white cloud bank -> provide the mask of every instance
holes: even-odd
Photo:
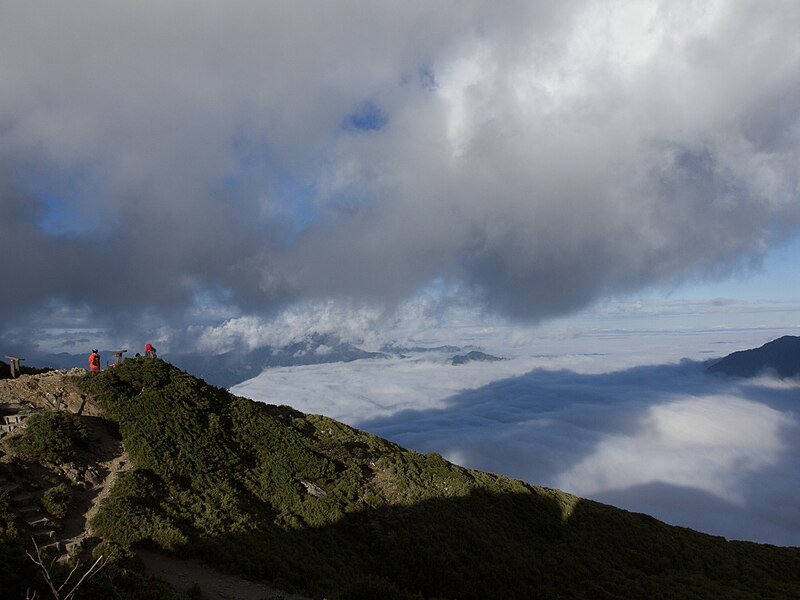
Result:
[[[650,407],[643,418],[639,429],[631,434],[606,436],[598,445],[594,453],[557,477],[556,486],[584,496],[596,495],[605,491],[660,482],[702,490],[736,503],[744,502],[739,486],[742,478],[774,465],[790,447],[783,439],[787,430],[797,431],[798,423],[793,417],[763,404],[735,396],[709,395],[668,400],[663,404]]]
[[[407,359],[356,361],[352,363],[271,369],[254,379],[234,387],[232,392],[271,403],[287,403],[303,411],[329,415],[417,450],[437,452],[456,463],[562,489],[636,511],[649,513],[665,521],[732,538],[800,546],[800,421],[796,404],[800,382],[759,379],[742,382],[706,375],[701,360],[764,343],[781,332],[757,330],[668,333],[585,332],[579,336],[562,336],[556,331],[498,327],[461,330],[462,337],[509,361],[451,366],[443,356],[417,355]]]

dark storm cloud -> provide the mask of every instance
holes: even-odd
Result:
[[[4,274],[7,284],[0,298],[1,307],[6,315],[23,312],[28,309],[46,307],[51,300],[77,307],[88,305],[101,314],[130,313],[134,308],[144,310],[181,310],[194,301],[192,295],[209,284],[236,287],[243,298],[253,288],[228,267],[257,247],[247,227],[239,227],[229,218],[225,207],[209,202],[200,207],[205,214],[193,218],[190,227],[183,228],[177,215],[170,215],[170,209],[145,204],[121,207],[118,218],[122,223],[101,224],[96,230],[79,235],[51,235],[42,229],[41,222],[46,210],[37,198],[23,196],[13,189],[0,191],[5,216],[0,225],[0,252],[6,257]]]
[[[229,316],[265,312],[298,300],[341,297],[397,303],[438,277],[457,284],[496,311],[536,319],[577,309],[604,294],[757,266],[768,247],[797,232],[800,131],[800,8],[794,3],[641,3],[423,3],[303,2],[277,6],[251,2],[30,3],[12,0],[0,7],[0,243],[9,279],[0,296],[2,315],[14,307],[37,310],[44,322],[52,305],[89,311],[95,321],[123,329],[142,321],[192,321],[203,306],[224,307]]]

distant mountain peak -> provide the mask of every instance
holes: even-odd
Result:
[[[504,360],[504,359],[478,351],[471,351],[463,355],[457,355],[453,357],[451,363],[454,365],[461,365],[470,362],[494,362]]]
[[[723,358],[709,367],[708,371],[715,372],[737,377],[753,377],[763,373],[771,372],[782,378],[794,377],[800,374],[800,337],[787,335],[770,342],[758,348],[735,352]]]
[[[395,341],[385,344],[381,347],[381,351],[386,353],[399,355],[413,353],[429,353],[427,352],[455,353],[459,352],[463,349],[457,346],[449,345],[442,345],[433,347],[421,346],[405,346]]]

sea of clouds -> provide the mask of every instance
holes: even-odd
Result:
[[[738,380],[707,374],[707,361],[741,349],[758,346],[788,331],[759,328],[721,331],[656,331],[594,330],[575,335],[554,328],[463,327],[457,332],[466,351],[472,345],[507,360],[451,365],[452,352],[411,353],[405,358],[375,359],[344,363],[271,369],[233,388],[232,392],[269,403],[288,404],[306,412],[326,414],[421,452],[438,452],[451,461],[464,466],[499,473],[651,515],[670,523],[728,537],[784,545],[800,545],[800,428],[796,405],[800,394],[800,381],[769,378]],[[434,347],[441,339],[431,337],[415,341]],[[451,343],[455,332],[449,331],[446,336]]]

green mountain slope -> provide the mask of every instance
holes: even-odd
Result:
[[[132,359],[115,369],[85,376],[79,386],[117,426],[133,467],[121,473],[93,521],[94,533],[104,539],[96,551],[123,557],[142,547],[202,559],[214,567],[318,598],[800,598],[800,549],[734,542],[667,525],[650,518],[515,480],[454,466],[435,454],[421,455],[328,418],[253,402],[210,386],[161,360]],[[160,598],[169,593],[145,588],[130,570],[113,572],[106,580],[119,596],[128,576],[135,581],[121,597]],[[3,547],[17,561],[14,543]],[[105,597],[95,589],[86,597]]]
[[[436,454],[421,455],[327,418],[254,402],[214,388],[160,360],[129,360],[117,369],[87,377],[82,387],[100,401],[106,416],[116,421],[135,469],[122,475],[95,520],[95,528],[107,542],[127,547],[146,544],[183,555],[198,556],[219,567],[319,597],[556,598],[784,598],[800,596],[800,550],[734,542],[667,525],[656,520],[525,483],[452,465]]]

